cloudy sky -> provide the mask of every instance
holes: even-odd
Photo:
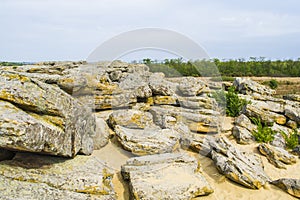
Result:
[[[222,59],[257,57],[261,56],[273,59],[297,59],[300,55],[300,0],[247,0],[243,1],[237,0],[126,0],[54,0],[50,1],[32,0],[0,0],[1,9],[0,16],[0,61],[31,61],[54,60],[85,60],[95,48],[102,43],[119,34],[139,28],[160,28],[175,31],[188,37],[193,40],[205,49],[209,56]],[[141,55],[136,55],[138,61]]]

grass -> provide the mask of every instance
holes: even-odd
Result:
[[[252,122],[257,125],[257,129],[252,132],[253,135],[256,141],[260,143],[268,143],[273,141],[274,139],[274,135],[277,133],[270,128],[270,127],[265,124],[263,124],[259,118],[251,118]]]
[[[295,128],[295,130],[293,130],[293,132],[288,135],[282,131],[281,132],[281,133],[284,138],[286,143],[286,147],[289,149],[293,149],[299,144],[298,137],[298,132]]]

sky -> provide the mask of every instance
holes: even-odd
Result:
[[[145,28],[155,28],[171,30],[188,37],[204,49],[210,58],[229,59],[256,57],[265,57],[269,59],[296,59],[300,57],[300,0],[243,0],[126,0],[54,0],[50,1],[44,0],[0,0],[0,61],[20,61],[33,62],[51,60],[84,60],[100,45],[113,37],[128,31]],[[172,55],[159,52],[151,53],[145,52],[134,53],[130,56],[124,56],[125,60],[131,59],[139,60],[147,54],[151,57],[161,59]]]

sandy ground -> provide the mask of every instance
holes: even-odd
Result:
[[[194,156],[199,159],[203,170],[203,174],[210,184],[214,189],[214,193],[208,196],[195,198],[195,200],[237,200],[235,199],[244,200],[262,200],[266,199],[271,200],[291,200],[296,199],[280,189],[272,185],[268,185],[264,188],[257,190],[248,189],[233,182],[227,179],[218,172],[211,159],[192,152],[188,152],[189,154]],[[94,151],[93,156],[97,157],[101,163],[105,163],[113,169],[116,173],[113,179],[114,188],[120,200],[128,200],[129,198],[128,183],[123,181],[120,171],[121,165],[125,163],[128,158],[133,157],[132,154],[122,149],[116,139],[112,139],[103,149]],[[300,178],[300,161],[293,165],[287,165],[287,169],[279,169],[269,163],[265,157],[261,156],[264,164],[266,173],[273,180],[280,178]],[[257,150],[257,143],[250,145],[239,145],[231,137],[231,141],[239,148],[245,151],[249,151],[254,153],[260,155]],[[231,127],[232,119],[226,117],[222,125],[228,130]],[[227,130],[224,134],[228,136],[230,134]]]

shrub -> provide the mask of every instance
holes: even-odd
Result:
[[[286,143],[286,147],[289,149],[294,149],[298,144],[299,143],[298,138],[298,133],[296,129],[294,129],[294,131],[288,135],[285,132],[281,131],[281,133],[284,138]]]
[[[278,87],[278,83],[277,80],[273,79],[269,81],[269,87],[272,89],[276,89]]]
[[[242,109],[248,102],[245,100],[240,98],[235,90],[235,87],[231,86],[226,94],[224,91],[224,90],[217,91],[211,95],[213,96],[211,97],[215,98],[219,106],[220,106],[223,108],[227,107],[226,108],[226,113],[228,116],[235,117],[239,115]]]
[[[274,136],[276,133],[276,132],[272,130],[269,126],[266,126],[266,124],[262,123],[260,119],[258,118],[251,118],[251,119],[257,126],[257,130],[254,130],[252,133],[255,138],[256,141],[261,143],[262,142],[266,143],[270,142],[274,140]]]

